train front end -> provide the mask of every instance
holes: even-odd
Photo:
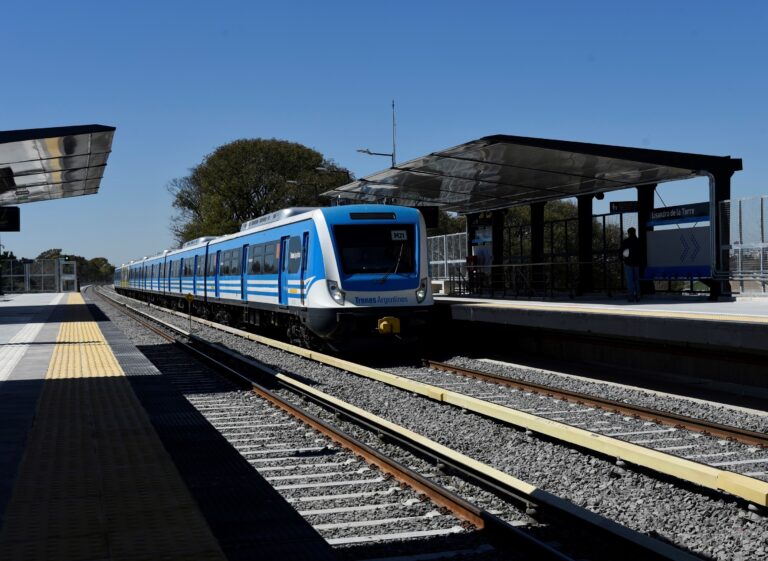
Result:
[[[325,292],[322,306],[309,311],[313,331],[328,339],[351,340],[368,336],[384,336],[407,340],[416,338],[428,324],[433,304],[430,282],[426,238],[426,228],[421,213],[415,208],[382,205],[352,205],[323,209],[320,220],[326,224],[318,224],[318,237],[323,250],[325,277]]]

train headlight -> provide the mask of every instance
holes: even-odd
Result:
[[[341,305],[344,305],[345,299],[345,294],[339,287],[337,281],[328,280],[327,282],[328,290],[334,301]]]
[[[428,279],[426,278],[422,278],[419,287],[415,294],[416,294],[416,299],[418,303],[423,302],[427,295],[427,285]]]

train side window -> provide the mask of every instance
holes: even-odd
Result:
[[[288,273],[293,274],[298,272],[301,266],[302,254],[301,238],[297,236],[292,236],[289,241],[288,246]]]
[[[226,275],[230,275],[232,274],[232,270],[233,254],[232,250],[228,250],[226,253],[226,257],[225,261],[226,267]]]
[[[242,253],[242,248],[238,248],[231,251],[231,270],[230,274],[235,275],[241,275]]]
[[[249,249],[248,266],[248,273],[252,275],[258,275],[262,273],[264,253],[264,244],[259,244],[257,245],[251,245]]]
[[[205,254],[201,254],[197,256],[197,259],[196,270],[195,275],[198,277],[202,277],[205,271],[204,267],[205,263]]]
[[[304,232],[302,239],[302,257],[301,270],[306,271],[308,267],[308,263],[309,237],[309,232]]]
[[[226,274],[228,275],[232,275],[233,267],[233,252],[234,251],[231,250],[227,251],[226,264],[227,270]]]
[[[211,277],[216,275],[216,253],[209,253],[208,262],[207,276]]]
[[[277,245],[274,241],[265,245],[264,256],[264,270],[263,268],[265,274],[272,274],[276,273],[276,249]]]
[[[223,276],[229,274],[229,251],[224,251],[221,253],[219,274]]]

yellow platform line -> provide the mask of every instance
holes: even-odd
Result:
[[[90,320],[62,322],[24,454],[0,530],[0,559],[80,561],[84,559],[125,560],[152,559],[178,560],[197,559],[223,561],[224,555],[158,436],[98,325],[91,317],[80,294],[71,294],[66,304],[79,307],[71,309],[67,319]]]

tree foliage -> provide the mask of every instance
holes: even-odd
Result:
[[[221,146],[204,158],[202,163],[191,169],[189,176],[173,179],[167,186],[173,197],[173,206],[178,211],[171,224],[172,232],[179,243],[205,235],[223,235],[238,231],[242,222],[284,208],[295,206],[326,206],[328,201],[319,197],[320,193],[349,182],[351,178],[350,173],[316,151],[300,144],[276,139],[241,139]]]
[[[438,216],[438,223],[437,227],[429,230],[429,235],[432,236],[442,235],[458,233],[466,231],[466,218],[463,216],[450,213],[440,210]]]

